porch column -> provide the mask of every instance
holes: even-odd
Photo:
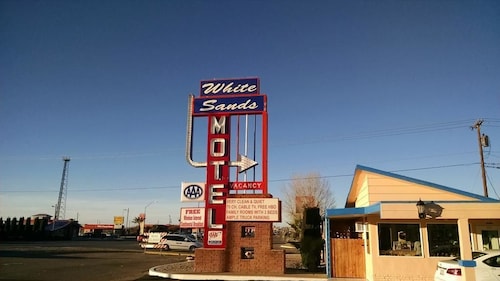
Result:
[[[469,224],[468,219],[464,218],[460,218],[458,221],[458,228],[460,244],[460,254],[461,260],[460,258],[459,263],[462,272],[463,280],[468,281],[475,281],[475,277],[474,268],[476,266],[475,261],[472,260],[472,248],[470,240],[470,235]]]
[[[324,256],[326,267],[326,277],[328,278],[332,277],[332,273],[331,262],[332,262],[331,257],[331,242],[330,231],[331,233],[330,226],[330,220],[325,214],[325,226],[323,230],[324,235],[325,239],[325,252]]]

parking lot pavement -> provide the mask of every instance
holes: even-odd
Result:
[[[89,280],[98,281],[125,281],[140,280],[144,277],[149,278],[148,273],[149,269],[160,264],[166,264],[184,261],[186,256],[178,255],[146,255],[138,245],[136,241],[120,241],[104,239],[102,240],[55,241],[21,242],[1,242],[0,247],[0,280],[47,281],[85,281]]]

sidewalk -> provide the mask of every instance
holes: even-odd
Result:
[[[313,277],[308,274],[300,275],[302,274],[286,274],[279,276],[266,276],[244,275],[239,275],[232,273],[201,274],[189,273],[173,273],[163,272],[161,266],[157,266],[159,267],[154,267],[149,270],[149,275],[152,276],[182,280],[257,280],[261,281],[268,280],[293,280],[297,281],[301,280],[306,281],[323,281],[330,280],[323,274],[317,274],[317,277]]]
[[[218,273],[193,273],[194,263],[193,261],[155,266],[149,270],[149,275],[163,278],[167,278],[179,280],[256,280],[263,281],[270,280],[315,281],[363,281],[366,279],[334,278],[327,278],[325,273],[310,273],[300,269],[300,254],[286,254],[286,273],[279,275],[259,275],[239,274],[230,272]]]

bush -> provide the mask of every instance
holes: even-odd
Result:
[[[302,263],[306,268],[309,272],[315,272],[319,271],[319,267],[321,259],[321,252],[323,248],[324,241],[321,237],[309,236],[305,235],[301,241],[300,254],[301,252]]]

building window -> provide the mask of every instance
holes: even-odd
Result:
[[[422,256],[421,243],[421,239],[418,224],[393,224],[381,223],[378,224],[379,244],[379,251],[380,255],[399,256]]]
[[[243,226],[242,229],[242,233],[241,237],[255,237],[255,226]]]
[[[241,248],[241,259],[254,259],[254,248],[252,247],[245,247]]]
[[[428,237],[429,249],[430,256],[439,256],[454,257],[458,257],[460,253],[458,227],[456,224],[427,224]]]

